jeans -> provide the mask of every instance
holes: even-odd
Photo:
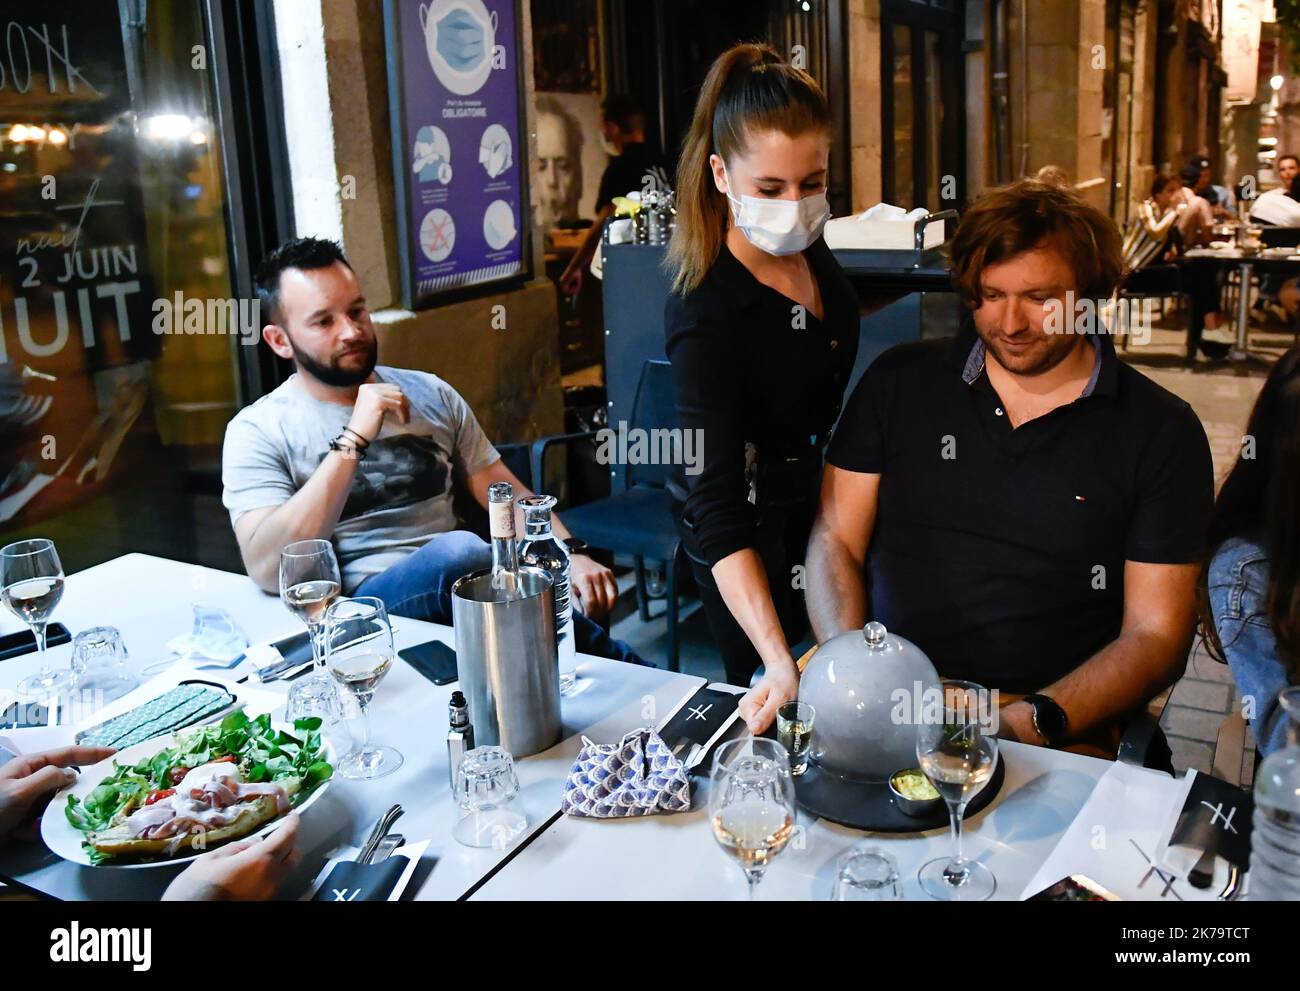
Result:
[[[491,547],[477,535],[467,531],[452,531],[436,535],[421,548],[386,570],[363,580],[352,593],[358,596],[373,596],[383,600],[390,614],[447,625],[452,623],[451,586],[466,573],[491,567]],[[574,644],[577,652],[648,666],[627,644],[611,638],[601,626],[575,610],[573,614]]]

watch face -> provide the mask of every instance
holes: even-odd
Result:
[[[1066,718],[1062,709],[1052,700],[1045,696],[1037,696],[1032,699],[1034,714],[1034,720],[1041,734],[1051,742],[1059,741],[1064,735],[1066,728]]]

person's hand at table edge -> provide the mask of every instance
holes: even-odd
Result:
[[[612,571],[584,554],[574,554],[570,559],[570,580],[571,592],[576,598],[574,606],[590,619],[603,625],[614,605],[618,595],[618,588]]]
[[[0,844],[43,807],[56,792],[77,780],[76,767],[94,765],[116,753],[110,748],[87,746],[69,746],[18,756],[0,766]]]
[[[799,675],[793,659],[774,665],[768,665],[762,678],[739,702],[740,716],[745,720],[750,732],[755,735],[763,733],[774,721],[779,705],[798,698]]]
[[[292,813],[268,836],[240,840],[221,847],[201,856],[171,882],[161,898],[165,901],[180,901],[269,900],[275,898],[284,880],[301,859],[295,847],[300,821],[298,813]]]

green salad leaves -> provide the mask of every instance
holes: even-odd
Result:
[[[82,833],[107,829],[122,812],[129,813],[145,804],[150,794],[173,788],[185,771],[222,758],[233,757],[248,782],[263,782],[292,777],[302,778],[302,786],[295,798],[295,804],[333,774],[332,766],[323,759],[319,717],[294,721],[294,734],[272,729],[269,713],[250,718],[242,709],[227,715],[220,723],[177,735],[177,743],[133,765],[114,764],[114,772],[88,794],[83,802],[70,795],[65,813],[70,824]]]

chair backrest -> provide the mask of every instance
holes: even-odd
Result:
[[[637,485],[664,488],[671,465],[662,462],[681,455],[684,438],[678,440],[674,390],[670,363],[666,360],[647,360],[643,364],[633,405],[631,422],[627,425],[638,433],[629,437],[643,443],[645,457],[629,460],[625,467],[626,487]],[[610,427],[618,432],[619,424],[611,420]]]
[[[608,403],[607,412],[609,425],[617,430],[618,421],[630,421],[634,416],[633,409],[646,360],[666,359],[663,316],[670,289],[670,280],[662,265],[665,250],[662,246],[645,244],[603,245],[602,289],[605,330],[605,381]],[[621,491],[627,483],[625,465],[613,464],[610,491]]]

